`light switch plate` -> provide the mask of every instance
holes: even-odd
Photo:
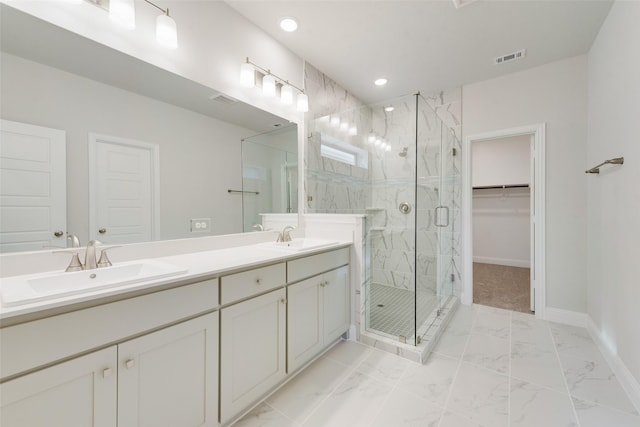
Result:
[[[190,220],[190,230],[192,233],[209,232],[211,231],[211,218],[198,218]]]

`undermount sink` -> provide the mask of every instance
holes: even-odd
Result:
[[[126,285],[175,276],[186,273],[186,269],[169,264],[153,260],[143,260],[115,265],[110,267],[74,272],[62,272],[10,277],[2,279],[1,295],[4,306],[15,306],[58,297],[93,291],[106,288]]]
[[[256,246],[267,248],[295,252],[319,248],[326,246],[332,245],[337,243],[336,241],[332,241],[316,239],[307,239],[300,238],[298,239],[293,239],[288,242],[271,242],[261,243]]]

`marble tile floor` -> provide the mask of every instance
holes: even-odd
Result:
[[[353,427],[357,426],[384,427],[640,427],[640,415],[627,396],[585,329],[537,320],[531,315],[483,306],[460,306],[426,364],[421,365],[382,351],[354,342],[340,342],[236,423],[234,427],[283,427],[294,426]]]

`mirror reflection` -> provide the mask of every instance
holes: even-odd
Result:
[[[256,230],[263,223],[261,215],[268,212],[297,213],[298,199],[297,127],[293,124],[283,128],[244,139],[242,143],[243,205],[243,215],[244,231]]]
[[[68,246],[68,234],[76,235],[84,246],[90,238],[112,244],[206,236],[250,231],[264,212],[294,212],[297,202],[296,125],[215,91],[15,10],[3,4],[0,11],[0,94],[0,117],[2,121],[0,143],[0,252],[19,251]],[[249,200],[246,193],[228,192],[242,189],[255,187],[264,197]],[[243,163],[254,171],[262,171],[264,180],[244,176]],[[293,143],[276,141],[276,134],[286,135],[293,134]],[[259,148],[272,154],[258,155]],[[258,159],[269,160],[269,164],[261,164]],[[247,204],[243,220],[243,202]]]

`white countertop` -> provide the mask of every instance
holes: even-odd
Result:
[[[107,298],[143,291],[153,292],[157,288],[166,287],[171,284],[178,286],[190,282],[218,277],[234,271],[247,269],[258,266],[296,258],[348,246],[352,242],[342,241],[325,246],[301,251],[293,252],[261,247],[257,245],[242,246],[225,249],[212,250],[172,256],[154,258],[152,259],[186,269],[186,273],[172,277],[107,288],[54,298],[41,301],[8,307],[4,305],[0,306],[0,320],[5,320],[20,316],[39,313],[45,313],[54,309],[62,310],[66,306],[71,306],[81,303],[97,302]],[[0,292],[2,292],[2,279],[0,279]]]

